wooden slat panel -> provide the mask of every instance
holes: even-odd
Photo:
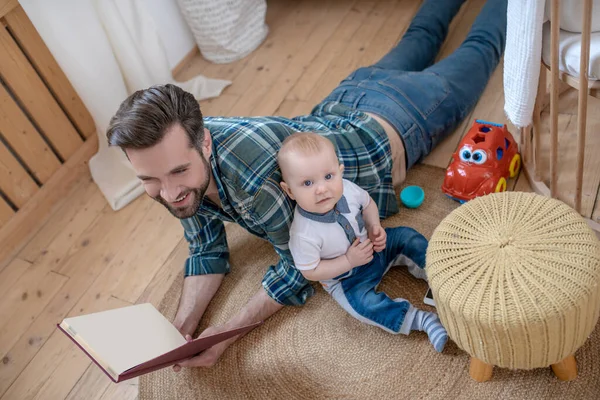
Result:
[[[0,143],[0,188],[10,201],[20,208],[39,190],[38,186],[7,148],[4,144]]]
[[[13,33],[15,38],[56,96],[66,112],[79,130],[86,138],[94,133],[96,129],[94,121],[89,112],[49,50],[45,45],[42,39],[20,5],[4,17],[8,26]]]
[[[6,29],[0,28],[0,74],[8,86],[19,99],[43,132],[51,142],[63,159],[68,159],[82,144],[82,140],[75,129],[54,99],[42,81],[12,38]]]
[[[1,227],[11,219],[14,214],[14,212],[12,208],[8,205],[4,199],[0,198],[0,227]]]
[[[41,183],[45,183],[60,166],[60,162],[6,90],[4,86],[0,85],[0,132],[9,144]]]
[[[16,7],[19,6],[18,0],[0,0],[0,17],[4,16]]]

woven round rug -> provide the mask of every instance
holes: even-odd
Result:
[[[177,373],[168,368],[140,377],[139,400],[194,399],[371,399],[379,398],[416,399],[593,399],[600,390],[600,333],[597,328],[576,354],[579,370],[578,379],[570,382],[559,382],[549,368],[524,371],[497,369],[492,380],[481,385],[471,379],[468,372],[469,356],[450,341],[441,354],[434,351],[425,334],[418,331],[407,336],[389,334],[378,328],[361,323],[347,314],[320,288],[315,285],[316,293],[303,307],[285,307],[262,325],[228,348],[216,365],[209,369],[189,368]],[[235,314],[258,289],[266,268],[278,259],[270,244],[250,235],[235,224],[226,227],[230,248],[232,272],[226,278],[203,318],[199,331],[210,325],[222,323]],[[384,221],[385,226],[410,225],[429,238],[436,227],[458,204],[444,196],[440,190],[444,174],[442,169],[420,165],[410,170],[405,185],[421,185],[425,191],[425,201],[419,209],[410,210],[402,207],[400,213]],[[415,279],[402,266],[391,269],[378,288],[391,296],[408,298],[416,307],[432,311],[436,310],[421,302],[428,286],[425,282]],[[183,278],[179,277],[171,287],[159,309],[168,318],[172,320],[177,309]]]

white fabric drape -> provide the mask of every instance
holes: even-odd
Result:
[[[524,127],[531,124],[538,84],[541,62],[542,36],[542,26],[544,19],[545,0],[508,0],[507,13],[507,27],[506,44],[504,58],[504,82],[505,104],[504,109],[508,119],[517,127]]]
[[[516,127],[525,127],[532,124],[532,119],[539,78],[542,57],[543,31],[543,23],[551,18],[551,0],[508,0],[506,45],[504,59],[504,82],[505,104],[504,109],[507,117]],[[560,29],[575,32],[582,32],[582,0],[561,0],[560,5]],[[592,32],[600,28],[600,0],[592,0]],[[571,48],[571,53],[577,52]],[[566,56],[561,52],[561,58]]]
[[[232,82],[198,76],[186,82],[174,82],[169,67],[167,57],[153,21],[144,7],[144,0],[19,0],[23,8],[91,114],[96,124],[99,143],[99,152],[90,159],[90,170],[94,180],[112,208],[117,211],[143,193],[143,189],[126,158],[120,149],[108,147],[105,134],[110,120],[123,100],[134,91],[156,84],[175,83],[193,94],[199,100],[217,96]]]

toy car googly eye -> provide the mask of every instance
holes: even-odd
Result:
[[[467,162],[471,160],[472,153],[470,148],[465,146],[459,151],[459,156],[462,161]]]
[[[474,151],[471,157],[472,162],[479,165],[484,164],[487,160],[487,153],[483,150],[479,149],[481,150],[478,150]]]
[[[469,131],[461,141],[456,152],[452,155],[452,160],[446,171],[446,176],[441,190],[452,198],[461,202],[465,202],[479,196],[495,192],[505,191],[507,186],[507,179],[516,177],[521,167],[521,159],[516,141],[508,130],[506,125],[480,120],[475,120]]]

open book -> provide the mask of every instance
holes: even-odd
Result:
[[[197,339],[187,342],[177,329],[150,303],[147,303],[64,319],[58,326],[72,340],[116,383],[163,368],[168,367],[189,358],[214,345],[230,338],[247,332],[261,324],[261,322]]]

